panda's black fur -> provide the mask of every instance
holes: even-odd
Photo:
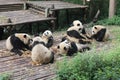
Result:
[[[67,56],[71,56],[75,53],[77,53],[78,49],[75,43],[73,42],[70,43],[71,47],[69,47],[69,49],[67,53]]]
[[[85,30],[85,29],[80,21],[76,20],[73,22],[73,26],[72,26],[69,28],[68,29],[66,33],[66,36],[62,38],[62,42],[63,41],[67,39],[71,41],[76,42],[81,44],[92,43],[90,41],[91,37],[89,36],[88,35]]]
[[[88,38],[88,39],[92,39],[91,38],[86,32],[85,28],[82,24],[82,22],[78,20],[74,20],[72,24],[72,26],[76,26],[81,28],[82,31],[80,32]]]
[[[108,31],[104,26],[100,25],[94,25],[92,28],[92,34],[91,38],[93,38],[97,41],[99,41],[99,42],[108,40],[109,36],[109,32]]]
[[[71,56],[75,53],[79,52],[83,52],[87,50],[90,50],[90,47],[86,45],[83,45],[78,43],[72,42],[70,42],[66,40],[64,41],[59,44],[58,44],[57,48],[58,50],[58,54],[66,54],[67,56]]]
[[[4,28],[0,28],[0,40],[2,40],[4,32],[4,30],[3,32]]]
[[[82,44],[91,43],[89,39],[91,38],[87,39],[89,38],[84,35],[85,34],[86,34],[85,30],[83,29],[81,33],[79,33],[79,30],[81,30],[81,28],[74,26],[69,28],[68,28],[67,32],[67,36],[63,37],[62,40],[63,41],[67,39],[70,40],[71,41],[72,40],[72,42],[77,40],[77,44],[78,43]],[[73,37],[75,39],[72,39]],[[77,30],[75,29],[78,28]],[[70,39],[68,39],[68,38],[69,38]]]
[[[10,36],[9,41],[12,47],[14,47],[9,51],[14,52],[15,54],[17,54],[20,56],[24,53],[22,51],[30,50],[30,48],[29,45],[24,43],[21,39],[14,34]],[[28,36],[25,34],[23,37],[26,38]],[[28,40],[28,43],[30,44],[31,39]],[[6,45],[10,45],[7,42]],[[21,51],[21,50],[23,50]]]
[[[45,30],[42,35],[41,37],[47,48],[50,48],[53,44],[54,38],[53,40],[52,32],[49,30]]]
[[[46,47],[49,48],[53,45],[54,40],[52,36],[48,38],[48,43],[47,41]]]

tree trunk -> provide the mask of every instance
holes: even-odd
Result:
[[[115,0],[109,0],[109,18],[112,18],[115,14]]]

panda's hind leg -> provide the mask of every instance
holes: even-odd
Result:
[[[79,38],[79,43],[82,44],[91,44],[91,41],[90,40],[80,39]]]
[[[84,52],[91,49],[90,47],[86,46],[82,47],[83,48],[79,51],[81,52]]]
[[[11,52],[15,52],[14,53],[19,55],[20,56],[24,53],[20,50],[18,49],[14,49],[14,47],[11,51]]]
[[[28,50],[23,51],[21,50],[23,54],[21,55],[24,57],[31,57],[31,52],[32,51]]]

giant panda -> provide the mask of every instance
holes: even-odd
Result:
[[[32,40],[30,35],[29,35],[25,33],[16,33],[12,35],[7,38],[6,43],[6,48],[12,52],[21,56],[24,52],[25,51],[30,50],[30,49],[29,45]]]
[[[109,39],[109,32],[108,31],[104,26],[100,25],[96,25],[92,27],[92,34],[91,38],[95,39],[97,41],[102,42],[100,41],[105,41]]]
[[[66,39],[72,42],[81,43],[79,44],[84,44],[91,43],[91,39],[88,39],[85,35],[81,33],[82,29],[82,28],[77,26],[73,26],[69,28],[68,28],[66,36],[62,38],[62,41],[66,40]]]
[[[45,30],[47,31],[43,31],[45,32],[43,33],[41,38],[42,38],[44,43],[45,43],[47,48],[50,48],[53,44],[54,38],[53,40],[52,32],[49,30]]]
[[[86,32],[85,28],[82,24],[82,22],[78,20],[74,20],[72,24],[74,25],[72,26],[77,26],[81,28],[81,33],[89,39],[91,39],[90,35]]]
[[[83,45],[78,43],[72,42],[70,42],[66,40],[62,42],[57,45],[56,55],[57,54],[66,54],[67,56],[71,56],[75,53],[80,52],[84,52],[86,50],[90,50],[90,47],[87,45]]]
[[[34,37],[33,40],[32,45],[31,43],[32,49],[31,53],[32,65],[38,65],[50,63],[53,63],[54,59],[54,53],[46,47],[44,42],[42,42],[40,37]]]

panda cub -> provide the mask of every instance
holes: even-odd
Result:
[[[24,33],[16,33],[12,35],[7,38],[6,43],[6,48],[12,52],[21,56],[25,51],[30,50],[30,46],[29,48],[30,43],[32,40],[30,36],[28,34]]]
[[[105,41],[109,39],[109,32],[108,31],[104,26],[100,25],[96,25],[92,27],[92,34],[91,38],[95,39],[97,41],[102,42],[100,41]]]
[[[39,65],[49,63],[53,63],[54,59],[54,53],[47,48],[44,43],[44,42],[41,41],[41,37],[36,37],[32,39],[34,40],[33,41],[31,45],[32,45],[32,49],[31,54],[32,64],[35,65]]]
[[[74,42],[82,44],[91,43],[91,39],[90,41],[85,35],[81,33],[82,29],[82,28],[75,26],[68,28],[67,33],[67,39],[71,41],[72,42]]]
[[[57,54],[66,54],[67,56],[71,56],[75,53],[80,52],[84,52],[86,50],[90,50],[90,49],[87,45],[83,45],[78,43],[72,42],[70,42],[66,40],[58,44],[57,49]]]
[[[52,32],[50,30],[46,30],[42,35],[42,37],[40,38],[42,38],[44,43],[45,43],[47,48],[50,48],[53,44],[54,38],[53,40]]]
[[[82,25],[81,21],[77,20],[74,20],[73,22],[73,26],[77,26],[81,28],[81,32],[79,33],[81,33],[86,37],[89,39],[91,39],[91,36],[86,32],[85,27]]]
[[[81,22],[77,20],[78,21],[74,21],[73,24],[73,26],[69,27],[71,28],[68,28],[66,36],[62,38],[62,42],[63,41],[67,39],[72,42],[74,42],[82,44],[91,43],[91,41],[90,37],[88,37],[86,32],[85,31],[84,27],[83,27]]]

